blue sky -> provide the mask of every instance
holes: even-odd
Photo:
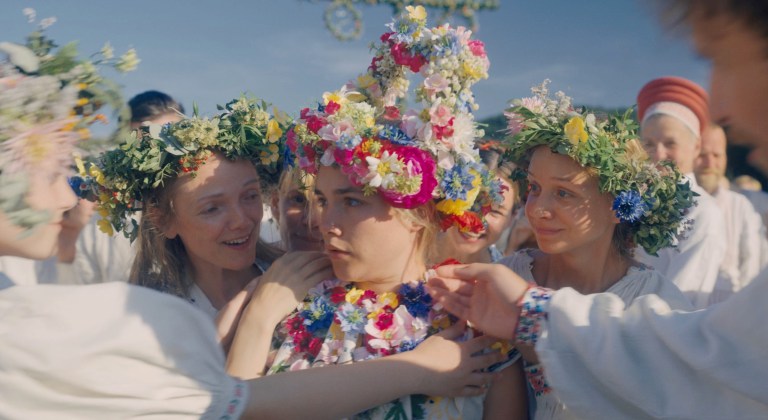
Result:
[[[21,13],[23,7],[36,8],[39,17],[56,16],[59,20],[48,32],[58,41],[79,40],[82,53],[96,51],[108,40],[118,53],[134,46],[142,60],[138,71],[117,77],[128,97],[148,89],[160,89],[180,99],[189,110],[194,100],[204,115],[214,113],[216,105],[246,92],[269,101],[293,115],[320,97],[324,91],[333,90],[365,69],[370,60],[367,44],[379,36],[392,15],[389,6],[358,5],[363,15],[365,28],[360,41],[338,42],[325,28],[322,15],[329,1],[281,0],[235,0],[203,1],[142,0],[119,1],[59,0],[38,1],[4,0],[0,17],[3,39],[20,43],[32,28]],[[501,113],[509,99],[528,95],[530,87],[546,78],[552,79],[552,88],[567,92],[577,103],[611,107],[632,105],[639,88],[646,82],[661,75],[679,75],[705,84],[708,67],[693,56],[684,38],[663,31],[645,0],[502,0],[499,10],[479,13],[480,27],[477,37],[485,42],[491,63],[490,78],[477,84],[475,90],[480,109],[476,114],[480,118]]]

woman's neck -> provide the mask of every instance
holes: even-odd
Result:
[[[585,294],[604,292],[625,276],[631,264],[631,260],[619,254],[611,244],[601,249],[587,248],[561,254],[548,254],[538,251],[534,256],[533,276],[538,285],[553,289],[559,289],[565,287],[571,287],[580,293]]]
[[[405,270],[396,275],[374,279],[368,279],[364,281],[354,281],[356,287],[365,290],[372,290],[378,294],[386,292],[392,292],[397,291],[402,284],[420,280],[423,278],[427,269],[423,260],[419,259],[407,264]]]
[[[254,278],[263,274],[255,265],[251,265],[241,270],[234,271],[212,266],[201,267],[197,266],[194,263],[190,265],[190,274],[193,281],[203,292],[216,309],[220,309],[248,284]]]

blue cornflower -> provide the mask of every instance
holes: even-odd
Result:
[[[337,143],[338,147],[345,150],[351,150],[353,149],[362,142],[362,137],[358,135],[351,136],[345,133],[340,135],[340,137]]]
[[[431,308],[432,298],[426,291],[423,283],[419,283],[418,285],[412,286],[409,284],[403,284],[400,289],[400,303],[405,306],[409,313],[416,317],[426,318],[428,315]]]
[[[414,341],[408,340],[406,340],[402,342],[401,343],[399,347],[399,352],[404,352],[412,350],[420,343]]]
[[[327,330],[333,322],[334,314],[334,307],[328,300],[322,297],[314,298],[308,308],[300,313],[305,320],[304,323],[306,326],[308,331],[312,333],[323,330]]]
[[[355,305],[345,302],[342,306],[338,316],[342,331],[346,333],[359,334],[363,332],[367,321],[366,312],[361,308]]]
[[[390,39],[394,39],[397,43],[412,43],[414,40],[413,35],[419,30],[419,24],[409,19],[397,19],[385,25],[394,33]]]
[[[456,164],[449,170],[447,170],[443,178],[442,178],[440,186],[445,193],[447,198],[455,200],[458,199],[465,200],[467,192],[473,188],[474,175],[470,173],[468,167],[460,164]]]
[[[641,219],[649,208],[637,191],[631,190],[633,191],[623,191],[616,196],[612,207],[620,221],[624,222],[633,223]]]
[[[434,44],[433,51],[433,55],[441,57],[447,56],[449,51],[453,56],[457,55],[460,51],[461,43],[456,33],[450,32],[443,37],[437,40]]]
[[[317,108],[318,112],[325,112],[325,105],[321,104],[323,103],[318,103],[318,107]]]
[[[73,191],[77,196],[82,198],[81,195],[84,191],[81,191],[81,186],[84,182],[83,178],[79,176],[73,176],[68,178],[68,183],[71,188]]]
[[[398,145],[408,146],[413,144],[413,139],[400,129],[394,126],[387,125],[382,128],[378,134],[381,138],[388,140]]]

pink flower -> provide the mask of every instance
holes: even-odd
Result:
[[[521,99],[521,106],[522,106],[535,113],[541,113],[545,110],[545,105],[541,98],[537,97],[527,97]]]
[[[440,92],[448,87],[448,80],[443,77],[438,73],[428,76],[424,81],[424,86],[427,91],[430,95],[434,95],[436,92]]]
[[[423,55],[417,53],[412,55],[405,45],[401,43],[396,43],[391,46],[390,51],[396,64],[403,66],[408,66],[413,73],[418,73],[421,68],[427,61]]]
[[[468,46],[470,50],[474,56],[486,58],[486,53],[484,48],[484,44],[482,41],[478,40],[471,40],[468,42]]]
[[[520,132],[524,127],[524,121],[523,117],[518,114],[514,112],[505,112],[504,114],[507,119],[507,132],[513,136]]]
[[[326,123],[325,119],[313,115],[309,115],[306,119],[307,123],[306,123],[308,130],[313,133],[317,134],[318,132]]]
[[[396,207],[410,209],[415,208],[428,202],[432,199],[432,194],[438,183],[435,174],[435,161],[430,153],[415,147],[403,146],[395,148],[397,153],[405,164],[408,176],[412,177],[421,176],[421,182],[419,190],[415,193],[410,195],[405,195],[392,191],[384,190],[380,190],[381,195],[387,202]]]
[[[353,163],[354,157],[354,150],[348,149],[335,148],[334,153],[334,159],[336,163],[343,167],[345,167]]]
[[[450,109],[444,105],[440,104],[432,107],[429,112],[430,116],[430,122],[434,125],[443,126],[447,126],[452,119],[453,115]]]

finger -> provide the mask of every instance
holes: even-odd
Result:
[[[439,289],[449,292],[462,294],[467,296],[471,295],[474,289],[474,282],[471,282],[435,276],[427,280],[427,284],[428,288]]]
[[[488,335],[483,335],[471,339],[462,344],[471,354],[475,353],[491,346],[495,343],[499,341],[499,339]]]
[[[435,297],[438,303],[442,305],[444,309],[460,318],[466,319],[470,319],[470,298],[454,294],[442,294]]]
[[[470,369],[475,370],[480,370],[485,369],[497,363],[499,363],[505,360],[506,356],[497,351],[494,351],[490,353],[472,356],[468,365]]]
[[[496,373],[488,372],[474,372],[467,376],[466,383],[467,386],[470,386],[487,389],[493,382],[497,375]]]
[[[466,329],[466,321],[460,321],[443,330],[435,335],[451,340],[455,340],[461,337],[464,333]]]

